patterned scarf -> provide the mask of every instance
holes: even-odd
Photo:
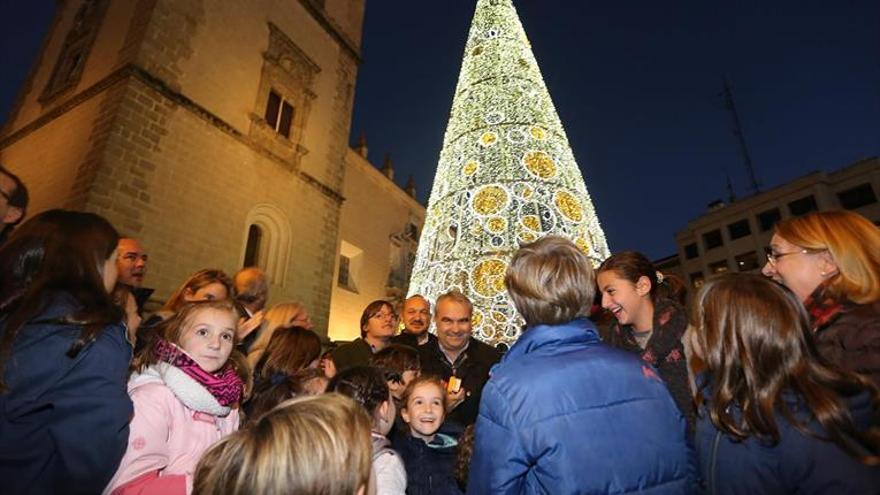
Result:
[[[831,295],[828,290],[830,283],[826,282],[819,285],[807,299],[803,303],[809,315],[812,329],[814,334],[829,325],[841,315],[846,309],[845,300],[838,299]]]
[[[179,369],[192,378],[212,394],[222,406],[229,406],[241,400],[244,385],[232,366],[228,361],[218,372],[211,373],[205,371],[182,349],[164,339],[158,341],[154,351],[154,356],[159,360],[167,363]]]

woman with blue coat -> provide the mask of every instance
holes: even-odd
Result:
[[[710,494],[880,494],[880,415],[878,393],[868,378],[845,371],[831,364],[819,355],[813,342],[807,313],[795,295],[783,287],[758,275],[730,274],[712,279],[705,284],[696,300],[696,326],[687,334],[694,356],[691,365],[698,377],[696,446],[706,487]]]
[[[116,280],[116,247],[119,235],[105,219],[93,214],[53,209],[36,216],[16,230],[0,251],[0,481],[3,494],[99,494],[113,475],[126,448],[132,408],[125,386],[131,353],[120,310],[109,296]]]

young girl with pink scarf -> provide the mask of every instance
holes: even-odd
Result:
[[[236,359],[244,359],[233,350],[237,316],[230,301],[206,301],[188,304],[165,324],[155,341],[148,343],[134,359],[132,365],[134,371],[127,385],[134,407],[127,450],[116,474],[103,493],[112,495],[191,494],[193,475],[197,464],[203,453],[219,440],[239,428],[239,407],[247,379],[247,367],[236,363]]]

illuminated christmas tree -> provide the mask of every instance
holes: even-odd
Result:
[[[479,0],[472,23],[427,210],[427,215],[410,284],[410,294],[421,293],[430,300],[455,287],[474,301],[474,336],[488,343],[512,343],[519,335],[522,323],[502,283],[510,258],[519,246],[552,233],[571,239],[597,263],[609,255],[607,244],[584,182],[522,26],[511,0]]]

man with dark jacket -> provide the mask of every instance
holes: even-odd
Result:
[[[447,416],[447,420],[455,422],[462,426],[472,424],[476,419],[483,387],[488,379],[490,368],[500,360],[500,353],[492,347],[472,337],[472,327],[471,320],[473,308],[469,299],[458,291],[452,291],[439,296],[436,304],[435,325],[437,333],[437,340],[419,347],[422,369],[422,373],[435,375],[448,382],[453,376],[462,381],[460,390],[448,392],[447,409],[451,411]]]
[[[492,376],[485,388],[475,429],[476,436],[468,483],[468,494],[494,493],[622,493],[681,494],[694,493],[696,486],[696,459],[687,443],[685,420],[656,372],[636,356],[602,344],[594,325],[587,319],[594,293],[595,277],[588,257],[566,238],[550,236],[523,247],[514,255],[504,281],[516,308],[526,321],[526,330],[492,371]]]

